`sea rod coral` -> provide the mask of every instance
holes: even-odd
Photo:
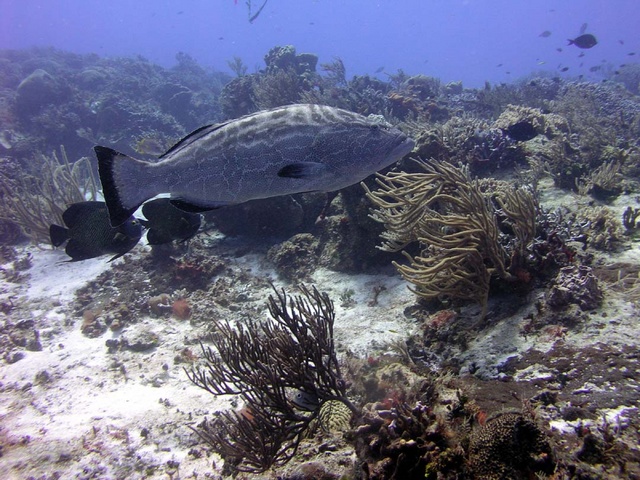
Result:
[[[187,371],[188,378],[196,385],[215,395],[239,395],[244,403],[243,409],[221,412],[215,419],[203,421],[195,431],[214,451],[222,456],[230,470],[249,472],[263,472],[272,466],[286,464],[295,454],[300,441],[309,430],[311,423],[322,415],[322,405],[339,401],[355,414],[357,409],[346,396],[346,384],[342,379],[333,341],[334,306],[327,294],[302,286],[302,295],[290,297],[283,291],[275,291],[276,296],[269,296],[268,306],[271,320],[263,323],[252,321],[234,328],[229,321],[214,320],[210,339],[216,350],[203,346],[204,363]]]
[[[486,314],[490,281],[492,277],[510,281],[517,279],[513,274],[524,256],[525,247],[534,239],[537,202],[528,188],[497,188],[490,192],[483,192],[479,180],[471,180],[467,167],[457,168],[446,162],[416,160],[421,172],[392,172],[377,177],[379,189],[373,192],[363,184],[369,198],[376,207],[370,217],[386,226],[386,231],[382,233],[383,243],[381,249],[387,251],[399,251],[412,242],[419,242],[422,252],[415,257],[403,251],[410,265],[393,262],[403,277],[415,286],[412,290],[420,296],[427,298],[446,297],[478,301],[483,307],[482,316]],[[507,247],[503,239],[503,229],[511,232]]]
[[[98,200],[98,186],[87,157],[83,157],[74,162],[69,161],[64,146],[60,146],[60,158],[54,151],[51,156],[41,155],[39,178],[27,172],[14,178],[0,172],[0,218],[17,223],[26,235],[35,243],[49,243],[49,226],[53,223],[62,224],[62,214],[69,205],[86,200]]]

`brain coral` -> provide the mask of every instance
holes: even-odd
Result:
[[[499,414],[488,421],[486,425],[477,430],[471,435],[469,449],[469,464],[476,478],[481,478],[487,480],[504,480],[529,479],[536,472],[552,473],[554,465],[550,446],[543,433],[532,419],[525,414],[513,412]]]

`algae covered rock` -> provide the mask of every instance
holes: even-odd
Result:
[[[602,303],[603,297],[603,293],[591,268],[584,265],[572,266],[562,268],[555,280],[554,285],[549,292],[548,304],[554,308],[563,308],[575,303],[583,310],[591,310],[596,308]]]
[[[267,252],[267,259],[273,263],[279,275],[284,278],[291,281],[302,280],[306,279],[315,269],[317,265],[317,255],[318,241],[310,233],[302,233],[293,236],[288,240],[274,246]]]

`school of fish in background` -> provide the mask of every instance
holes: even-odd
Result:
[[[572,39],[567,39],[567,46],[574,46],[582,50],[587,50],[592,48],[598,44],[596,36],[591,33],[587,33],[588,25],[587,23],[583,23],[579,31],[579,35]],[[552,32],[548,30],[545,30],[538,36],[542,38],[548,38],[552,36]],[[569,67],[559,64],[557,68],[560,72],[564,73],[570,71]],[[602,69],[602,65],[594,65],[589,68],[590,73],[596,72]],[[547,62],[538,58],[538,65],[543,65]],[[562,47],[557,47],[556,51],[560,53],[564,51]],[[585,56],[584,52],[582,52],[578,55],[579,59]],[[635,56],[635,52],[629,52],[627,56]],[[619,45],[624,45],[624,40],[618,40]],[[578,75],[579,79],[583,78],[583,75]],[[621,63],[620,67],[624,67],[626,65]],[[614,74],[619,74],[619,71],[615,71]],[[581,68],[585,63],[580,63]],[[497,66],[500,67],[504,65],[500,64]]]

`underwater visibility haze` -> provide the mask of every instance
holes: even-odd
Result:
[[[0,1],[0,479],[175,479],[179,478],[411,480],[640,479],[640,315],[640,10],[634,0],[564,2],[504,0],[405,1],[263,0]]]
[[[639,51],[637,3],[632,0],[561,2],[546,0],[534,2],[501,0],[372,1],[270,0],[251,24],[247,19],[258,11],[263,2],[253,0],[250,12],[246,0],[137,1],[115,0],[108,2],[74,0],[28,1],[4,0],[0,28],[0,44],[4,48],[25,48],[33,46],[50,46],[79,53],[94,53],[107,56],[142,56],[164,67],[173,66],[177,52],[186,52],[206,68],[225,70],[226,61],[236,56],[242,58],[250,73],[263,67],[263,55],[274,45],[293,45],[301,52],[312,52],[328,63],[334,57],[342,57],[350,75],[373,74],[381,66],[389,74],[401,69],[412,75],[421,73],[434,76],[444,81],[462,81],[467,87],[481,87],[485,81],[496,82],[513,80],[536,71],[556,71],[559,64],[570,67],[573,75],[601,62],[627,63],[628,54]],[[583,62],[575,48],[567,48],[567,40],[577,37],[584,22],[601,43]]]

